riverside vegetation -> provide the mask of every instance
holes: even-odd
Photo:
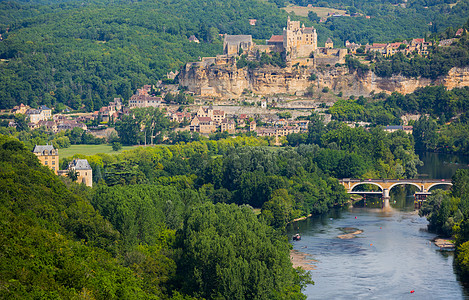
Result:
[[[455,265],[460,274],[463,281],[468,282],[469,278],[469,184],[469,169],[459,169],[453,177],[452,181],[453,185],[451,191],[446,191],[438,190],[428,197],[427,201],[420,210],[419,213],[422,216],[426,216],[429,222],[429,229],[433,230],[441,234],[455,239],[456,249]]]

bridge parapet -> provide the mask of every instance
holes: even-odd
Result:
[[[389,198],[389,192],[394,186],[401,185],[412,185],[417,187],[419,192],[428,192],[428,190],[437,185],[452,185],[451,180],[445,179],[364,179],[366,180],[360,179],[347,178],[343,179],[339,179],[339,182],[346,188],[348,193],[351,193],[356,186],[364,184],[369,184],[374,185],[380,188],[382,192],[384,198]]]

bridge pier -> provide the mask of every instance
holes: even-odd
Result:
[[[383,193],[382,195],[383,199],[388,199],[388,201],[390,197],[389,194],[389,189],[383,189]]]
[[[383,208],[390,208],[390,199],[389,197],[387,198],[383,198]]]

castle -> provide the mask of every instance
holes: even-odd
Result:
[[[240,95],[240,91],[249,90],[267,94],[274,93],[271,85],[279,80],[283,82],[281,89],[277,93],[301,93],[312,84],[310,78],[312,73],[317,72],[317,68],[323,66],[327,67],[345,63],[346,49],[333,48],[333,43],[331,39],[326,42],[325,47],[318,47],[318,36],[315,27],[306,27],[298,21],[292,21],[289,16],[282,35],[272,35],[265,45],[257,45],[252,39],[252,35],[224,35],[223,54],[212,57],[204,57],[195,62],[187,63],[180,71],[178,78],[181,85],[186,87],[191,92],[204,97],[236,97]],[[237,63],[242,55],[247,61],[257,61],[264,54],[282,53],[285,60],[285,67],[273,66],[269,65],[253,70],[248,68],[238,67]],[[278,79],[279,74],[285,72],[291,80],[291,84]],[[265,91],[260,91],[259,86],[265,87]]]
[[[285,52],[287,63],[313,66],[322,63],[327,64],[344,63],[347,49],[333,49],[333,44],[331,39],[329,38],[324,48],[318,47],[317,39],[318,37],[315,27],[305,27],[305,24],[301,25],[300,21],[293,21],[288,17],[286,28],[283,29],[283,35],[272,35],[270,39],[266,41],[266,45],[256,45],[252,40],[251,35],[224,35],[223,51],[223,55],[219,55],[214,59],[204,58],[202,62],[207,62],[214,63],[219,65],[228,63],[241,54],[247,54],[247,56],[253,58],[259,53]]]
[[[274,35],[267,41],[267,45],[256,45],[252,40],[252,36],[248,35],[231,35],[225,34],[223,47],[224,51],[224,55],[230,57],[245,53],[249,54],[255,52],[286,52],[290,58],[310,57],[311,53],[317,50],[317,33],[315,27],[306,27],[300,24],[300,21],[291,21],[289,16],[287,22],[287,27],[283,29],[283,35]]]

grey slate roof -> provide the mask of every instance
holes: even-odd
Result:
[[[71,163],[71,167],[75,169],[76,170],[91,170],[91,167],[88,162],[87,159],[74,159]]]
[[[46,150],[49,152],[54,149],[53,145],[36,145],[33,151],[33,153],[43,153],[45,149]]]
[[[250,35],[225,35],[225,40],[224,38],[225,43],[232,44],[247,43],[252,43],[252,36]]]

